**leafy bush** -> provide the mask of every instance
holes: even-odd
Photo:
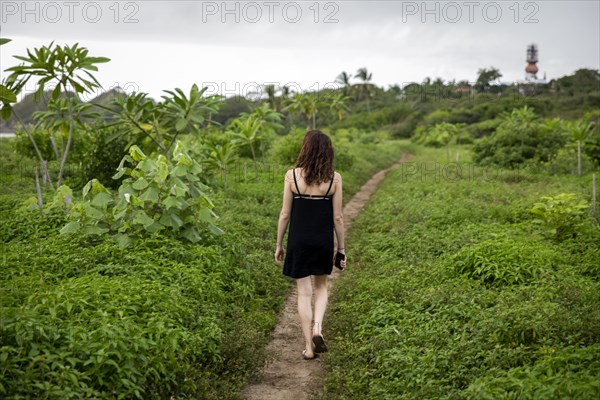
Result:
[[[413,133],[417,127],[419,123],[423,117],[423,113],[419,111],[415,111],[403,119],[395,123],[391,124],[385,126],[385,129],[388,129],[393,137],[400,138],[410,138]]]
[[[598,388],[600,369],[597,364],[600,333],[600,287],[591,265],[598,264],[600,231],[590,223],[581,227],[589,230],[580,240],[551,243],[535,237],[528,214],[520,215],[537,198],[539,191],[557,188],[579,189],[580,183],[571,177],[541,175],[517,182],[503,180],[439,179],[408,173],[400,167],[388,175],[367,207],[355,220],[348,241],[354,272],[338,279],[327,318],[325,335],[330,337],[324,398],[332,399],[538,398],[538,392],[544,397],[567,399],[592,398]],[[411,161],[417,164],[445,159],[443,149],[419,148]],[[454,262],[466,260],[469,255],[472,268],[477,264],[487,266],[471,276],[456,272]]]
[[[449,265],[459,273],[481,281],[489,286],[497,286],[526,283],[538,279],[552,271],[552,266],[556,259],[556,254],[541,244],[506,238],[496,238],[487,240],[472,246],[465,247],[449,258]]]
[[[274,144],[272,149],[273,155],[276,161],[286,166],[294,166],[301,148],[302,142],[306,131],[294,127],[289,134],[281,138]]]
[[[200,182],[199,174],[203,171],[200,165],[188,155],[179,141],[173,149],[172,162],[161,154],[155,159],[148,157],[135,145],[129,149],[130,155],[125,156],[119,166],[115,178],[127,175],[119,189],[117,199],[97,180],[90,181],[83,189],[83,201],[70,205],[70,216],[72,220],[60,232],[64,234],[81,230],[89,235],[102,235],[110,232],[121,247],[126,247],[136,235],[160,233],[183,238],[193,243],[199,242],[202,238],[203,224],[216,235],[223,232],[214,225],[217,216],[212,210],[213,204],[206,194],[209,188]],[[126,161],[134,164],[133,168],[124,166]]]
[[[87,182],[95,178],[104,185],[110,188],[116,188],[121,184],[121,179],[113,179],[120,162],[127,153],[127,147],[128,141],[126,137],[119,134],[116,129],[105,128],[103,129],[96,129],[90,139],[90,144],[82,156],[82,178],[83,182]]]
[[[469,135],[475,138],[479,138],[493,134],[502,122],[500,118],[491,119],[472,124],[467,126],[466,129]]]
[[[600,382],[597,378],[600,374],[600,344],[596,344],[583,348],[575,346],[559,349],[550,346],[540,349],[540,358],[531,366],[519,366],[506,371],[500,371],[496,377],[486,376],[470,384],[466,391],[467,397],[485,400],[500,399],[532,398],[555,399],[591,399],[596,397],[600,391]]]
[[[333,129],[342,128],[355,128],[366,131],[376,130],[385,126],[398,123],[404,120],[415,111],[407,104],[399,103],[391,106],[376,110],[369,113],[364,112],[351,114],[346,118],[329,126]]]
[[[551,173],[560,174],[566,174],[577,175],[577,145],[571,142],[566,144],[563,148],[559,149],[554,157],[549,161],[543,164]],[[584,151],[581,155],[582,173],[584,174],[593,171],[595,167],[594,162]]]
[[[439,123],[426,129],[420,126],[416,130],[411,140],[416,143],[432,147],[441,147],[447,145],[453,140],[457,138],[462,126],[443,122],[443,123]]]
[[[529,211],[536,216],[535,221],[542,225],[546,230],[555,240],[560,241],[570,237],[575,237],[577,234],[576,229],[579,224],[581,224],[586,216],[586,211],[590,205],[584,200],[579,200],[575,193],[562,193],[555,196],[542,196],[539,202],[534,204],[533,208]]]
[[[31,125],[28,128],[38,147],[43,158],[47,161],[56,160],[60,158],[62,150],[62,145],[66,143],[67,139],[68,133],[58,129],[35,127]],[[15,131],[15,150],[21,155],[34,159],[38,158],[33,146],[25,130],[22,128]],[[79,129],[74,129],[71,158],[76,162],[81,160],[83,155],[89,146],[88,134]],[[51,136],[56,144],[56,149],[58,152],[58,158],[53,146]]]
[[[509,168],[514,168],[529,160],[545,162],[549,161],[566,142],[566,137],[559,123],[551,122],[541,123],[535,120],[535,115],[532,110],[525,107],[521,109],[515,109],[509,114],[504,114],[502,122],[493,134],[475,143],[473,160],[480,165],[494,165]]]

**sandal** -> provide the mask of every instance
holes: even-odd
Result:
[[[323,336],[319,335],[315,335],[317,336],[313,336],[312,340],[315,346],[315,353],[324,353],[328,351],[327,347],[324,340]]]
[[[303,350],[302,355],[303,359],[306,360],[313,360],[319,357],[320,356],[316,353],[314,353],[313,357],[307,357],[306,354],[306,350]]]

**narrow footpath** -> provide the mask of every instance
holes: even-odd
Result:
[[[260,380],[247,386],[240,394],[248,400],[309,400],[319,395],[322,391],[324,371],[323,358],[309,361],[303,360],[301,354],[305,346],[297,313],[297,296],[295,288],[285,301],[284,310],[273,333],[273,339],[266,347],[268,356],[271,361],[263,368]],[[397,163],[373,175],[344,207],[343,211],[345,231],[349,230],[353,221],[390,170],[397,168],[401,163],[408,162],[412,156],[406,152]],[[331,290],[333,281],[339,275],[339,271],[335,267],[329,281],[329,289]],[[349,254],[348,273],[352,272],[352,254]]]

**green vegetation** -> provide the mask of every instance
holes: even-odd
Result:
[[[23,199],[34,193],[32,177],[3,175],[0,217],[2,252],[0,341],[0,392],[4,398],[37,397],[43,392],[48,398],[113,398],[112,392],[127,398],[235,398],[235,394],[265,361],[264,349],[290,285],[271,260],[276,231],[273,224],[280,210],[283,175],[288,164],[269,164],[269,169],[245,177],[239,164],[231,168],[228,187],[219,189],[219,176],[214,177],[215,189],[207,191],[220,218],[215,223],[226,232],[219,236],[207,235],[199,246],[160,232],[148,232],[141,219],[131,210],[132,229],[137,219],[141,224],[138,239],[123,250],[109,235],[59,234],[81,208],[107,209],[111,200],[98,182],[91,183],[85,200],[76,192],[44,191],[44,216],[34,206],[32,211]],[[405,146],[385,138],[378,143],[363,144],[358,141],[362,131],[332,137],[335,143],[343,141],[356,168],[338,170],[344,175],[346,200],[375,172],[396,161]],[[158,184],[149,175],[137,176],[123,180],[123,187],[136,187],[130,196],[146,197],[143,208],[166,207],[167,196],[151,207],[152,195],[145,192]],[[2,140],[3,161],[14,158],[14,140]],[[75,205],[70,215],[65,214],[63,197],[71,193]],[[174,163],[168,170],[179,168],[178,179],[183,179],[177,154],[168,162],[160,154],[166,164]],[[95,233],[104,224],[84,224]],[[132,150],[136,159],[142,157],[138,150]],[[165,194],[170,186],[158,185]],[[119,191],[120,202],[128,190]],[[128,174],[143,173],[133,168]],[[179,207],[174,203],[169,212]],[[143,209],[137,202],[134,209]],[[120,222],[127,222],[127,213]]]
[[[445,169],[445,150],[420,147],[411,162],[391,172],[354,223],[347,244],[351,267],[336,283],[325,333],[331,345],[326,359],[328,371],[324,399],[498,398],[591,399],[600,394],[600,314],[597,306],[600,302],[600,231],[587,206],[584,210],[570,195],[553,196],[542,212],[552,227],[571,226],[577,220],[577,235],[557,242],[540,230],[530,209],[540,209],[540,194],[574,193],[580,199],[589,200],[591,196],[591,176],[554,176],[502,169],[486,176],[480,168],[468,169],[469,159],[461,168]]]
[[[332,136],[336,152],[335,169],[344,175],[345,202],[376,172],[396,162],[405,151],[418,156],[392,173],[354,226],[348,241],[351,267],[337,286],[327,333],[333,351],[324,358],[328,364],[325,398],[591,398],[600,391],[599,234],[597,220],[589,216],[591,175],[600,166],[600,74],[584,69],[544,85],[522,87],[492,85],[502,73],[493,67],[480,70],[477,84],[431,79],[385,90],[371,83],[373,73],[362,67],[354,76],[344,72],[336,78],[341,88],[298,93],[285,86],[265,85],[263,99],[206,95],[207,88],[165,90],[160,102],[143,93],[108,92],[87,103],[80,96],[100,87],[92,73],[108,59],[89,56],[85,47],[49,45],[29,52],[0,86],[2,127],[15,128],[17,139],[0,140],[0,247],[0,398],[96,399],[135,398],[175,398],[232,399],[265,362],[264,347],[291,286],[272,261],[284,171],[293,165],[307,127],[319,127]],[[36,93],[17,102],[25,83],[36,75],[43,79]],[[44,91],[47,83],[56,83],[54,91]]]

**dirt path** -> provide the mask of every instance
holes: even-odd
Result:
[[[302,360],[301,353],[305,346],[297,313],[297,307],[296,290],[294,289],[286,300],[284,310],[273,333],[273,339],[267,346],[266,350],[271,361],[263,368],[261,380],[246,387],[241,393],[247,400],[308,400],[318,395],[321,391],[323,383],[324,367],[322,359],[308,361]],[[411,154],[404,154],[400,160],[390,167],[378,172],[365,183],[360,190],[345,206],[343,210],[345,231],[350,228],[354,219],[362,209],[388,172],[411,159]],[[339,272],[335,267],[329,282],[338,276]],[[352,262],[349,258],[349,268],[352,269]]]

